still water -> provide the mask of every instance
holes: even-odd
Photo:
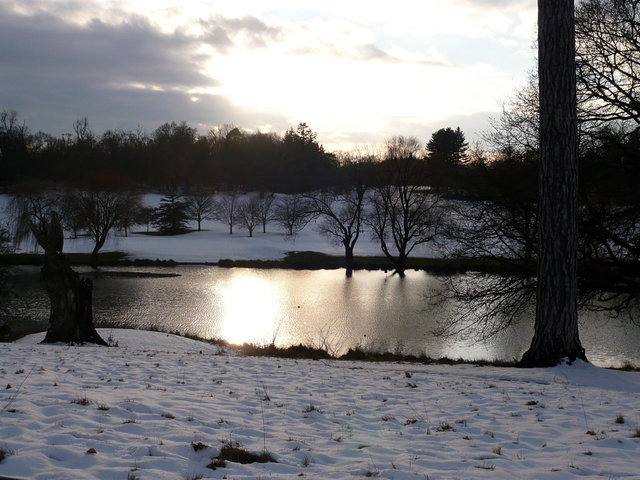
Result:
[[[105,275],[94,278],[94,316],[97,326],[110,327],[123,326],[183,333],[208,338],[219,338],[234,343],[246,342],[284,346],[301,343],[327,348],[335,353],[343,353],[350,347],[359,346],[376,350],[442,357],[473,359],[511,359],[519,357],[528,346],[532,335],[532,313],[513,327],[488,342],[479,342],[471,338],[441,338],[433,335],[436,319],[452,316],[452,304],[433,305],[427,297],[443,287],[439,279],[423,271],[409,271],[404,279],[377,271],[356,271],[350,279],[346,277],[343,270],[269,270],[196,266],[180,266],[173,268],[104,268]],[[640,328],[590,313],[581,318],[581,338],[591,361],[599,365],[619,365],[626,361],[640,366]],[[16,331],[46,329],[48,318],[48,299],[38,281],[39,267],[19,267],[15,286],[10,300],[11,314],[10,326]],[[134,277],[108,276],[115,272],[178,275],[169,277]]]

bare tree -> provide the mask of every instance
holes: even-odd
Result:
[[[265,192],[257,197],[257,202],[258,216],[262,227],[263,233],[266,233],[266,224],[274,219],[273,207],[275,199],[275,195],[270,192]]]
[[[237,224],[240,211],[240,201],[238,193],[234,191],[223,193],[215,203],[213,214],[213,217],[229,226],[229,234],[233,234],[233,227]]]
[[[354,248],[361,234],[364,221],[364,211],[367,188],[361,184],[345,192],[337,194],[318,194],[305,196],[309,201],[309,207],[314,214],[320,216],[321,220],[318,226],[320,233],[344,247],[346,275],[351,276],[353,271],[354,255]]]
[[[483,186],[478,199],[474,201],[450,202],[447,206],[449,217],[445,234],[447,241],[445,247],[454,257],[488,257],[506,262],[534,263],[537,252],[537,160],[508,150],[506,153],[495,155],[489,160],[482,157],[474,167],[476,171],[475,177]]]
[[[73,122],[73,129],[76,136],[76,143],[93,143],[95,140],[95,136],[89,126],[88,118],[84,117]]]
[[[539,146],[539,99],[537,71],[529,74],[527,84],[514,92],[513,96],[503,104],[502,113],[499,117],[489,119],[492,129],[484,135],[484,140],[498,150],[504,153],[511,153],[528,154],[532,152],[538,152]]]
[[[636,130],[640,127],[640,50],[640,0],[585,0],[576,6],[576,37],[578,89],[582,118],[598,127],[612,121],[629,121]]]
[[[141,223],[140,219],[142,210],[144,209],[140,195],[131,195],[127,207],[122,212],[116,225],[117,228],[122,230],[126,238],[130,230],[133,226]]]
[[[94,242],[94,247],[91,253],[91,266],[97,266],[97,259],[99,251],[104,245],[111,231],[122,223],[124,217],[132,217],[131,213],[139,203],[138,195],[132,193],[108,190],[100,191],[77,191],[69,194],[71,200],[66,203],[73,206],[73,211],[67,212],[67,216],[77,217],[82,225],[87,230]]]
[[[141,206],[141,208],[137,210],[136,215],[134,220],[134,224],[140,224],[146,226],[146,232],[149,233],[150,231],[150,226],[154,219],[155,214],[156,210],[152,207],[145,206]]]
[[[240,202],[238,219],[240,225],[247,229],[250,237],[253,237],[253,233],[255,229],[260,223],[260,207],[259,209],[260,199],[257,195],[253,195]]]
[[[638,70],[630,67],[630,60],[635,58],[635,66],[639,65],[638,37],[640,1],[587,0],[576,5],[576,26],[578,109],[581,160],[585,166],[581,173],[578,258],[580,262],[578,304],[582,308],[607,312],[616,316],[623,314],[636,323],[640,299],[640,283],[635,272],[640,258],[640,210],[637,198],[637,172],[628,160],[637,157],[640,119],[637,108]],[[493,260],[507,265],[512,276],[470,275],[469,281],[451,288],[449,298],[461,301],[460,317],[443,324],[444,330],[453,332],[469,325],[469,312],[476,312],[474,328],[483,335],[497,332],[522,316],[524,305],[535,297],[536,285],[531,268],[517,269],[517,264],[537,258],[537,207],[534,211],[530,190],[537,182],[528,173],[529,165],[537,165],[538,159],[540,120],[537,69],[525,89],[518,91],[506,105],[502,116],[492,124],[495,130],[484,138],[496,148],[499,161],[486,162],[478,182],[489,187],[478,202],[461,204],[453,213],[466,221],[456,224],[459,250],[469,255],[490,255]],[[504,162],[510,157],[519,161]]]
[[[63,216],[61,220],[65,229],[71,231],[73,239],[77,239],[80,232],[85,228],[84,218],[80,215],[74,214],[79,210],[79,206],[76,201],[78,199],[73,195],[66,194],[62,196],[61,202],[62,201],[60,210],[63,214]],[[70,215],[65,214],[68,211]]]
[[[442,225],[442,211],[439,205],[440,197],[429,193],[423,182],[425,181],[425,162],[417,157],[420,147],[416,138],[394,137],[387,142],[387,148],[383,168],[384,175],[383,184],[375,188],[370,198],[370,208],[365,220],[386,257],[392,262],[396,273],[404,277],[407,259],[416,247],[431,242],[439,235]]]
[[[51,212],[55,211],[59,221],[64,222],[64,215],[61,215],[57,212],[64,212],[64,201],[63,196],[60,192],[39,190],[37,186],[33,187],[30,185],[20,185],[17,190],[13,191],[8,210],[13,226],[13,238],[14,244],[18,247],[24,242],[32,240],[36,240],[32,231],[32,225],[36,225],[47,222]]]
[[[186,202],[186,211],[190,219],[197,221],[197,227],[198,231],[201,231],[201,225],[202,221],[210,217],[214,210],[214,201],[211,192],[205,188],[194,188],[184,198]]]
[[[539,229],[538,279],[536,297],[536,318],[532,343],[520,361],[520,366],[553,366],[564,360],[587,359],[579,337],[577,307],[577,138],[574,15],[574,0],[538,0],[538,24],[540,109]]]
[[[0,186],[15,180],[18,165],[24,162],[28,158],[29,152],[29,144],[32,142],[33,138],[25,122],[19,122],[17,111],[11,110],[0,110]]]
[[[277,200],[274,210],[274,219],[285,228],[288,236],[295,236],[301,230],[314,218],[308,200],[301,195],[297,194],[293,194],[283,196]]]
[[[459,276],[447,276],[440,279],[444,288],[434,291],[427,301],[437,304],[444,301],[453,306],[453,314],[439,319],[436,334],[444,336],[468,335],[484,340],[517,322],[530,312],[530,306],[534,304],[536,284],[534,276],[538,245],[537,234],[537,160],[508,149],[504,153],[490,160],[480,157],[475,167],[477,181],[483,185],[480,197],[474,201],[452,201],[447,204],[448,217],[446,221],[441,247],[453,258],[490,259],[482,265],[483,272],[465,273],[463,282]]]

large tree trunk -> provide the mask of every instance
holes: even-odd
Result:
[[[577,148],[574,16],[574,0],[538,0],[538,29],[539,61],[540,115],[539,217],[539,244],[537,298],[535,332],[531,345],[520,362],[520,366],[554,366],[566,358],[572,361],[578,358],[587,359],[579,338],[577,311]]]
[[[32,225],[32,230],[38,242],[45,252],[45,264],[42,269],[42,277],[50,302],[50,326],[42,343],[55,343],[59,342],[70,343],[94,343],[106,346],[106,342],[102,339],[93,326],[92,307],[92,282],[88,279],[80,279],[78,273],[72,270],[62,252],[63,240],[63,232],[57,215],[54,211],[49,220],[44,220],[37,225]]]
[[[353,274],[354,252],[353,248],[349,242],[345,241],[343,244],[345,248],[345,262],[346,276],[350,278]]]
[[[94,269],[97,268],[98,262],[98,254],[100,250],[104,245],[106,241],[108,229],[103,234],[99,235],[97,239],[95,239],[95,244],[90,257],[90,264]]]
[[[404,278],[405,276],[406,266],[406,262],[407,256],[404,254],[400,254],[396,257],[395,257],[393,261],[394,265],[394,273],[398,274],[399,277]]]
[[[98,255],[100,247],[99,248],[96,244],[93,249],[90,256],[90,266],[95,269],[97,269],[98,261]]]

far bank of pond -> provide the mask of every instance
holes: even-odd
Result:
[[[445,258],[411,257],[407,260],[407,270],[425,270],[435,274],[451,274],[478,271],[486,273],[532,275],[535,271],[535,265],[512,261],[508,262],[493,258]],[[344,257],[311,251],[292,251],[286,253],[283,259],[257,260],[242,260],[222,259],[215,263],[189,263],[189,265],[209,265],[227,268],[237,267],[263,269],[305,269],[309,270],[328,269],[344,269]],[[129,259],[124,252],[101,252],[98,257],[98,267],[119,266],[168,267],[188,264],[175,262],[171,260]],[[383,256],[354,256],[353,270],[378,270],[387,271],[394,268],[389,259]],[[42,265],[45,257],[41,254],[21,253],[0,255],[0,265]],[[71,265],[89,265],[91,255],[82,253],[71,253],[66,256]]]

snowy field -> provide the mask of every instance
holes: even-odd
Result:
[[[228,226],[218,221],[206,220],[202,223],[202,231],[174,236],[145,236],[146,226],[134,226],[133,233],[126,237],[118,232],[109,237],[101,252],[119,250],[125,252],[133,259],[172,260],[178,262],[213,263],[222,259],[245,260],[261,260],[282,259],[288,251],[313,251],[336,255],[344,255],[344,249],[318,233],[316,223],[312,222],[297,235],[293,237],[286,235],[283,227],[274,222],[267,224],[267,233],[262,233],[262,227],[257,228],[252,238],[238,225],[234,226],[234,235],[228,234]],[[89,253],[93,248],[93,241],[87,237],[71,238],[67,231],[64,246],[64,253]],[[355,255],[383,255],[378,243],[372,239],[370,234],[365,232],[361,236],[355,248]],[[427,246],[417,248],[411,256],[442,256],[438,249]],[[146,194],[143,202],[147,206],[158,206],[161,196],[156,194]],[[0,195],[0,218],[2,216],[10,199],[7,195]],[[33,251],[32,244],[24,244],[19,251]],[[191,221],[189,228],[196,228],[197,224]]]
[[[588,364],[528,370],[465,366],[428,366],[408,364],[246,358],[211,345],[160,333],[126,330],[100,330],[102,335],[118,342],[118,347],[36,345],[43,335],[30,336],[12,344],[0,344],[0,448],[7,456],[0,464],[0,475],[37,479],[167,480],[208,478],[247,479],[287,478],[346,479],[373,477],[392,479],[640,479],[640,374],[600,369]],[[255,454],[267,450],[278,463],[226,463],[226,468],[206,468],[229,441]]]

